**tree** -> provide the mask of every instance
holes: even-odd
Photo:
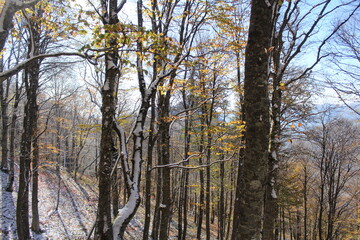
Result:
[[[116,104],[116,97],[118,89],[119,79],[120,75],[118,45],[119,43],[117,37],[113,35],[106,39],[105,46],[103,47],[110,49],[105,54],[105,79],[101,90],[102,100],[102,109],[101,107],[102,116],[100,148],[100,157],[98,174],[99,178],[99,196],[95,239],[104,240],[113,238],[113,233],[111,211],[111,174],[113,165],[114,147],[113,133]],[[105,33],[110,35],[115,32],[109,28],[113,28],[120,22],[117,15],[124,5],[126,1],[123,1],[118,4],[117,0],[101,0],[101,16],[102,22],[105,28]],[[114,240],[118,237],[116,233],[114,233]]]
[[[156,74],[159,70],[163,71],[167,68],[171,69],[168,77],[163,79],[160,84],[157,97],[158,113],[158,129],[157,133],[158,141],[158,165],[167,165],[171,163],[170,148],[170,127],[172,123],[171,108],[170,103],[172,95],[176,88],[176,84],[178,76],[178,67],[187,57],[193,44],[194,39],[205,20],[207,5],[191,0],[185,1],[176,1],[172,2],[164,1],[154,2],[152,8],[155,9],[162,6],[162,12],[158,12],[154,11],[150,16],[153,31],[158,37],[159,44],[155,50],[153,57],[158,69],[154,69],[153,75],[157,77]],[[154,218],[152,237],[155,239],[168,239],[168,231],[173,209],[171,189],[171,169],[167,167],[162,167],[158,169],[158,176],[159,186],[157,190],[158,200],[156,204],[155,214],[160,218]],[[180,25],[175,19],[176,15],[180,20]],[[176,26],[176,34],[171,33]],[[194,18],[193,22],[188,20]]]
[[[293,118],[292,114],[288,114],[293,107],[286,103],[285,96],[286,92],[291,90],[300,86],[307,88],[302,82],[306,81],[310,76],[311,70],[321,61],[330,55],[323,52],[324,45],[329,42],[334,35],[354,14],[358,10],[359,4],[352,5],[353,1],[348,1],[339,3],[335,6],[331,6],[330,1],[323,1],[313,5],[310,9],[306,10],[305,4],[301,1],[283,3],[281,0],[278,4],[274,21],[278,24],[274,30],[274,37],[272,41],[272,48],[270,49],[272,69],[269,77],[272,85],[271,92],[271,109],[270,113],[271,121],[270,143],[269,154],[269,164],[266,188],[266,194],[264,210],[264,239],[274,239],[277,215],[277,199],[276,188],[278,175],[279,157],[282,145],[283,128],[285,121],[291,121],[289,117]],[[305,46],[311,47],[310,43],[316,31],[316,27],[320,25],[324,19],[341,10],[346,11],[344,18],[323,36],[319,37],[320,41],[316,43],[318,49],[316,55],[309,66],[304,67],[292,66],[293,62],[298,58],[301,57],[301,53]],[[297,111],[303,114],[297,114],[296,118],[303,119],[308,115],[307,108],[303,110]],[[299,29],[304,29],[305,34],[300,34]],[[303,24],[306,20],[307,25]]]
[[[34,6],[39,0],[24,1],[22,0],[7,0],[2,7],[2,9],[0,15],[0,50],[1,56],[4,47],[10,30],[13,26],[12,20],[16,12],[20,10]]]
[[[358,84],[360,65],[360,54],[359,50],[360,48],[359,33],[360,29],[357,23],[359,20],[359,14],[352,17],[347,24],[342,27],[337,33],[334,39],[330,52],[333,57],[330,62],[331,66],[335,66],[337,70],[336,75],[340,75],[341,80],[337,80],[334,76],[328,76],[328,82],[335,91],[342,102],[356,114],[360,116],[360,113],[357,107],[357,101],[353,99],[358,99],[360,95],[360,89]]]
[[[1,112],[2,125],[1,146],[2,152],[1,156],[1,160],[0,169],[3,171],[7,172],[8,168],[8,162],[7,164],[8,158],[8,125],[9,120],[8,115],[9,97],[10,79],[7,79],[6,83],[5,81],[0,83],[0,90]],[[0,71],[3,67],[3,62],[1,58],[0,63]]]
[[[245,139],[245,152],[243,164],[237,184],[240,185],[236,194],[232,239],[261,239],[262,205],[265,191],[264,187],[266,177],[270,127],[269,118],[268,77],[269,66],[268,63],[269,55],[267,50],[271,47],[271,43],[273,24],[273,13],[272,8],[276,1],[270,1],[256,0],[252,2],[248,41],[246,49],[245,66],[244,97],[244,110],[246,126]]]
[[[32,63],[30,67],[25,70],[25,88],[27,99],[24,109],[23,128],[24,128],[21,139],[20,171],[18,195],[16,213],[17,230],[19,239],[30,239],[29,228],[29,193],[30,171],[30,163],[35,161],[35,168],[37,172],[37,156],[32,154],[32,147],[36,146],[37,136],[38,103],[37,105],[37,93],[39,85],[40,71],[40,60]],[[46,50],[40,47],[41,41],[41,25],[37,22],[31,20],[28,24],[30,33],[28,49],[28,57]],[[39,17],[43,11],[39,8],[34,10],[34,14]],[[39,227],[38,223],[37,226],[33,226],[35,231],[39,231],[39,229],[35,229],[35,227]]]
[[[324,239],[328,240],[337,238],[341,232],[341,227],[340,220],[350,204],[353,196],[346,198],[343,194],[348,195],[347,190],[348,184],[352,184],[352,178],[358,174],[358,169],[356,169],[356,160],[359,149],[356,147],[358,128],[348,121],[343,119],[332,119],[328,120],[326,117],[322,119],[320,126],[306,133],[309,141],[314,144],[309,146],[309,153],[312,157],[319,174],[319,195],[318,229],[318,235],[319,239]]]

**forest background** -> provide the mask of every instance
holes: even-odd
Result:
[[[4,190],[16,194],[16,234],[18,239],[28,239],[43,231],[39,211],[39,178],[50,171],[57,179],[54,189],[58,189],[54,209],[58,212],[65,171],[80,187],[85,181],[97,186],[96,211],[93,228],[83,230],[83,238],[106,239],[126,239],[124,235],[135,216],[140,220],[141,239],[357,239],[359,235],[359,62],[359,2],[355,0],[291,1],[273,0],[229,1],[173,0],[133,1],[101,0],[97,1],[55,0],[29,1],[1,0],[0,31],[0,58],[1,140],[1,170],[9,176]]]

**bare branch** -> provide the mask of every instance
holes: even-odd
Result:
[[[43,59],[47,58],[51,58],[63,56],[77,56],[86,59],[90,60],[91,58],[91,56],[86,55],[76,52],[63,52],[61,53],[55,53],[45,54],[41,54],[25,60],[12,68],[0,73],[0,82],[1,82],[10,77],[16,74],[27,67],[30,64],[34,61]]]
[[[122,0],[119,4],[116,9],[116,13],[119,13],[125,4],[127,0]]]
[[[196,169],[210,167],[213,165],[217,163],[226,162],[232,160],[232,159],[236,153],[236,151],[234,151],[232,155],[229,158],[215,161],[208,164],[206,164],[195,166],[187,166],[179,165],[182,163],[186,161],[188,161],[188,159],[183,160],[176,163],[169,164],[165,165],[159,165],[152,168],[151,170],[158,168],[176,168],[187,169],[191,170],[192,169]],[[194,157],[194,155],[192,155],[188,158],[193,157]],[[198,153],[197,155],[199,155]]]

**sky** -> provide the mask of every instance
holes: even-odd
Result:
[[[316,34],[311,39],[311,44],[303,47],[301,54],[294,62],[301,65],[305,68],[311,65],[316,57],[318,47],[320,41],[328,36],[334,27],[336,23],[347,17],[346,13],[348,7],[338,10],[322,20],[321,23],[315,30]],[[318,94],[313,94],[313,99],[314,103],[319,105],[326,104],[342,104],[335,92],[326,85],[326,80],[329,78],[333,78],[336,76],[337,79],[346,79],[346,76],[342,76],[337,73],[332,64],[327,59],[319,63],[313,70],[314,81],[316,81],[320,90]],[[131,0],[126,3],[124,8],[119,15],[119,16],[123,21],[137,23],[136,8],[136,0]],[[122,86],[128,88],[128,89],[137,87],[137,81],[134,81],[132,76],[128,75],[122,82]],[[308,4],[309,8],[322,1],[320,0],[304,0],[304,2]],[[76,2],[85,8],[91,6],[87,0],[77,0]],[[339,3],[345,0],[332,0],[329,5],[329,9],[336,7]],[[328,43],[323,46],[323,54],[327,51],[331,50],[331,44]],[[317,15],[309,16],[304,22],[311,23]],[[99,0],[91,0],[95,6],[99,4]],[[353,0],[354,5],[358,3]],[[317,13],[315,7],[314,13]],[[135,99],[137,95],[135,94]]]

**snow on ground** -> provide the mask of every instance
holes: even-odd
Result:
[[[85,188],[79,185],[71,178],[66,174],[62,174],[59,204],[59,209],[55,211],[57,201],[58,179],[56,175],[49,170],[44,170],[40,172],[39,183],[39,204],[40,224],[43,234],[36,234],[32,233],[33,238],[39,240],[44,239],[85,239],[90,232],[93,226],[96,214],[96,205],[97,201],[96,192],[88,186]],[[14,193],[5,192],[8,174],[4,173],[0,171],[0,179],[2,188],[0,201],[1,207],[1,228],[0,233],[1,239],[17,239],[16,234],[16,212],[15,208],[16,204],[17,187],[15,182]]]
[[[12,193],[5,191],[7,182],[8,175],[0,171],[0,177],[1,185],[0,183],[1,189],[0,193],[1,195],[0,199],[1,209],[1,226],[0,233],[1,239],[5,240],[10,239],[17,239],[16,234],[16,223],[15,198],[13,197],[14,193]]]
[[[65,171],[61,172],[59,208],[55,211],[58,193],[58,184],[59,180],[54,171],[47,169],[41,169],[39,176],[39,203],[40,225],[43,233],[39,234],[31,233],[34,240],[63,240],[67,239],[74,240],[85,240],[93,228],[96,215],[97,203],[97,196],[96,181],[90,178],[88,183],[82,182],[82,185],[76,183],[70,175]],[[1,190],[0,192],[1,218],[0,239],[7,240],[17,239],[16,230],[16,214],[17,178],[15,178],[14,185],[14,190],[11,194],[4,189],[6,189],[8,174],[0,171]],[[137,240],[142,238],[142,224],[139,216],[135,215],[134,219],[130,223],[124,238],[130,240]],[[29,206],[31,211],[31,195],[30,193]]]
[[[59,178],[52,169],[41,169],[39,176],[39,203],[40,225],[44,233],[38,234],[31,233],[34,240],[86,240],[93,228],[96,216],[97,202],[97,183],[95,178],[87,178],[85,176],[83,181],[75,182],[71,176],[65,171],[61,171],[59,208],[55,211],[57,203]],[[16,208],[17,186],[18,180],[15,175],[14,190],[11,194],[4,189],[6,189],[8,174],[0,171],[0,182],[1,189],[0,194],[1,218],[0,239],[7,240],[17,239],[16,230]],[[131,221],[124,236],[125,240],[137,240],[142,239],[144,214],[145,210],[141,205],[134,217]],[[172,220],[169,239],[177,239],[177,223]],[[189,221],[188,232],[188,238],[193,239],[196,235],[196,225]],[[216,230],[212,235],[211,239],[216,239]],[[30,193],[29,206],[31,210],[31,195]],[[217,224],[213,225],[214,231]]]

